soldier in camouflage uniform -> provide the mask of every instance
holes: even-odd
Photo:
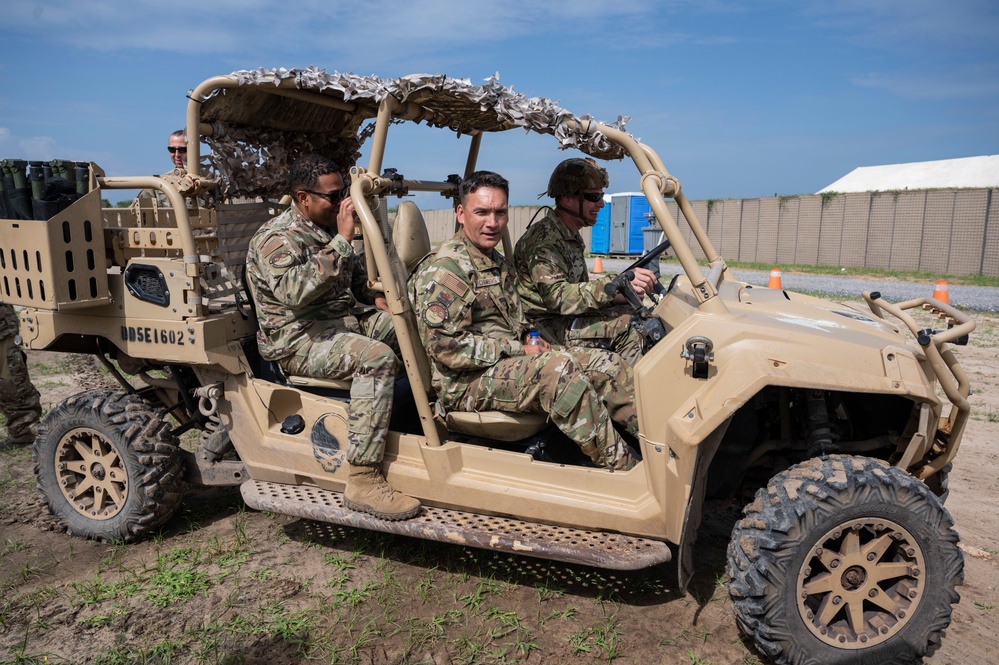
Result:
[[[168,150],[174,169],[187,169],[187,145],[186,131],[181,129],[172,132],[168,138]],[[171,208],[172,204],[165,193],[157,189],[143,189],[133,201],[132,206],[137,207],[140,199],[155,199],[157,208]]]
[[[433,260],[425,264],[414,277],[414,299],[421,338],[433,363],[433,384],[445,408],[461,411],[498,410],[513,412],[547,412],[554,423],[598,466],[614,469],[630,469],[634,463],[628,447],[613,426],[615,422],[637,435],[633,381],[629,366],[615,354],[604,350],[554,349],[542,340],[540,347],[522,344],[527,327],[516,292],[514,276],[503,256],[493,248],[502,240],[507,222],[508,181],[493,172],[479,171],[462,181],[457,216],[462,229],[439,248]]]
[[[603,288],[615,275],[590,281],[584,254],[586,249],[579,229],[595,224],[598,212],[603,206],[603,191],[608,183],[607,173],[591,159],[572,158],[559,163],[550,179],[547,194],[555,199],[556,206],[539,222],[532,224],[517,242],[514,258],[518,292],[523,303],[525,317],[549,339],[568,346],[608,348],[618,353],[631,364],[636,363],[643,353],[642,338],[631,324],[633,312],[621,295],[608,296]],[[656,277],[652,271],[636,267],[632,285],[640,296],[654,288]]]
[[[283,213],[261,226],[248,247],[246,275],[256,306],[259,325],[258,340],[262,357],[277,362],[287,374],[336,379],[351,378],[347,459],[350,469],[344,497],[347,507],[386,519],[406,519],[418,514],[420,502],[393,490],[382,476],[381,464],[391,413],[395,377],[401,369],[398,345],[384,295],[370,290],[362,257],[354,254],[352,243],[355,226],[354,207],[337,164],[323,157],[311,154],[296,161],[288,175],[295,203]],[[358,308],[358,301],[375,307]]]
[[[22,445],[31,444],[35,437],[35,430],[41,415],[40,395],[30,381],[24,355],[20,347],[18,319],[12,305],[0,303],[0,384],[0,409],[4,416],[8,434],[7,443],[11,445]]]

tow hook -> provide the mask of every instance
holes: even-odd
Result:
[[[193,391],[194,395],[199,398],[199,410],[201,414],[207,417],[214,415],[217,409],[217,402],[223,393],[223,382],[217,382],[212,384],[198,388]]]
[[[709,338],[701,336],[694,336],[687,339],[685,343],[685,347],[680,354],[683,359],[691,361],[692,365],[692,377],[696,379],[704,379],[708,378],[708,374],[709,362],[714,361],[713,343]]]

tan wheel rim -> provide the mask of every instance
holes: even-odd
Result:
[[[850,522],[830,530],[820,538],[799,572],[796,589],[799,612],[804,623],[815,636],[831,646],[848,649],[864,649],[885,641],[896,635],[912,617],[925,591],[925,555],[911,534],[897,523],[882,519],[865,519]]]
[[[112,518],[122,510],[128,493],[128,478],[123,459],[118,450],[111,442],[97,431],[87,428],[78,428],[67,433],[57,445],[55,464],[60,489],[67,500],[80,514],[92,519],[103,520]]]

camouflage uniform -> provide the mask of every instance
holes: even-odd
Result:
[[[40,419],[41,413],[40,395],[30,381],[24,355],[19,346],[19,329],[17,316],[11,305],[0,303],[0,349],[3,365],[0,372],[0,408],[4,416],[8,433],[8,442],[12,444],[27,444],[34,440],[34,429]]]
[[[633,401],[633,381],[629,367],[615,354],[601,350],[561,350],[525,356],[521,340],[526,327],[511,270],[502,255],[494,251],[487,257],[460,232],[438,249],[435,258],[419,270],[414,280],[415,304],[421,337],[433,362],[433,384],[445,408],[460,411],[497,410],[513,412],[543,412],[600,467],[629,468],[632,462],[628,448],[612,425],[616,422],[637,434],[637,419]]]
[[[351,378],[347,460],[353,464],[373,464],[381,461],[391,412],[395,378],[401,367],[398,345],[389,314],[371,307],[358,307],[357,301],[373,304],[376,293],[369,288],[365,267],[349,242],[312,222],[293,206],[263,225],[251,240],[248,251],[246,277],[254,295],[260,329],[257,336],[262,357],[277,362],[287,374],[336,379]]]
[[[517,242],[514,257],[514,265],[517,275],[517,291],[521,298],[527,319],[552,339],[568,346],[611,348],[632,365],[642,357],[642,338],[631,324],[633,312],[627,305],[613,306],[613,297],[606,294],[603,288],[614,276],[589,281],[588,269],[584,258],[585,246],[580,234],[567,227],[552,210],[543,219],[531,225]]]

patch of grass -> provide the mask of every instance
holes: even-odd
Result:
[[[710,665],[710,662],[697,656],[692,650],[688,648],[687,653],[690,665]]]
[[[379,587],[376,583],[371,582],[360,588],[339,590],[334,593],[334,597],[338,603],[350,607],[355,608],[365,603],[370,597],[372,591]]]
[[[140,595],[156,607],[163,608],[175,602],[183,602],[197,594],[207,592],[215,583],[203,569],[202,550],[195,548],[179,547],[158,555],[153,566],[140,571],[124,570],[116,554],[102,562],[102,566],[114,566],[116,559],[118,568],[123,573],[120,579],[106,582],[100,573],[91,579],[70,583],[76,593],[73,602],[79,606],[95,606],[107,600],[126,600]]]
[[[601,660],[611,661],[620,655],[619,648],[623,635],[619,628],[619,621],[616,613],[608,617],[602,622],[584,628],[569,636],[568,641],[572,649],[573,654],[598,652],[601,656]]]
[[[416,586],[417,593],[423,605],[436,599],[439,595],[436,576],[436,569],[431,569],[425,573]]]
[[[162,609],[176,602],[183,602],[197,594],[206,592],[214,585],[207,574],[197,569],[192,564],[167,568],[157,571],[151,576],[145,589],[144,598],[157,607]]]
[[[75,590],[76,594],[72,601],[75,605],[85,607],[97,605],[107,600],[114,599],[127,599],[138,595],[141,591],[141,586],[136,579],[122,580],[115,582],[105,582],[99,573],[95,578],[78,582],[71,582],[70,586]]]
[[[990,612],[999,606],[999,604],[995,603],[982,603],[975,601],[974,606],[979,610],[985,612]]]
[[[684,629],[672,638],[665,638],[659,641],[659,646],[677,646],[682,642],[687,642],[695,640],[700,640],[703,645],[707,640],[710,635],[710,631],[694,632],[688,629]]]
[[[562,610],[554,611],[542,619],[542,622],[544,622],[555,619],[569,620],[575,617],[578,612],[577,608],[570,605]]]
[[[40,382],[33,382],[36,388],[41,390],[59,387],[67,387],[71,384],[61,380],[47,380]]]
[[[479,611],[488,597],[499,594],[501,591],[502,585],[494,580],[483,580],[477,585],[475,590],[469,594],[459,595],[455,594],[455,601],[462,603],[465,607],[475,611]]]
[[[333,554],[323,554],[322,557],[323,563],[332,567],[337,571],[344,571],[356,568],[355,561],[358,559],[356,555],[345,557],[341,555]]]
[[[32,377],[49,376],[59,374],[75,373],[79,360],[75,358],[70,358],[50,363],[35,359],[31,362],[29,371]]]
[[[565,591],[564,587],[552,584],[550,580],[545,580],[534,585],[538,595],[539,602],[544,602],[564,595]]]
[[[29,480],[15,477],[12,472],[7,469],[3,469],[0,473],[0,496],[4,496],[8,492],[20,486],[28,486]],[[16,452],[17,449],[4,451],[6,455]],[[30,447],[27,449],[30,451]]]
[[[31,544],[19,542],[8,538],[5,539],[3,548],[0,552],[0,559],[14,552],[25,551],[31,548]]]
[[[311,632],[314,622],[314,618],[309,612],[289,612],[282,602],[278,602],[263,608],[255,621],[251,623],[251,632],[256,633],[263,632],[293,644],[302,645]]]

